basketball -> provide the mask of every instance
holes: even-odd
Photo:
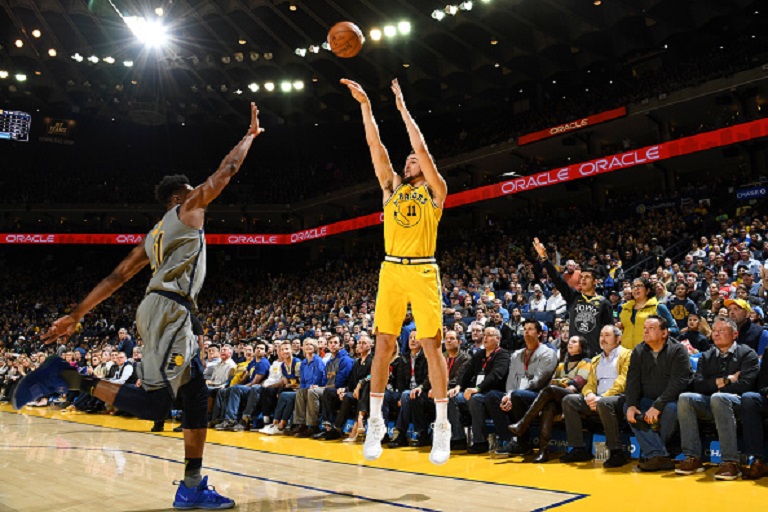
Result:
[[[337,57],[346,58],[351,58],[357,55],[362,48],[364,40],[363,34],[359,27],[353,23],[348,21],[343,21],[336,24],[329,30],[327,40],[331,50]]]

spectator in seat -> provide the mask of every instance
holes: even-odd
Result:
[[[749,318],[749,314],[752,308],[746,300],[742,299],[727,299],[724,304],[728,310],[730,319],[733,320],[738,327],[738,336],[739,344],[746,345],[750,347],[758,353],[762,353],[765,347],[768,346],[768,331],[764,330],[762,326],[752,323]]]
[[[746,392],[742,395],[741,408],[741,419],[744,445],[743,456],[753,458],[750,466],[742,468],[742,478],[746,480],[757,480],[768,474],[768,464],[766,464],[766,455],[764,435],[764,422],[768,417],[768,348],[762,353],[762,361],[757,380],[756,390]]]
[[[308,428],[303,432],[299,433],[295,436],[301,438],[312,437],[320,433],[319,423],[321,399],[325,391],[335,392],[337,388],[346,387],[354,362],[345,349],[342,348],[339,336],[331,336],[327,343],[330,358],[325,367],[326,381],[325,386],[315,386],[309,388],[304,399],[302,393],[297,394],[297,401],[296,408],[301,407],[300,401],[306,399],[306,424]]]
[[[324,387],[327,383],[326,366],[321,357],[317,354],[318,344],[317,340],[310,338],[305,338],[303,345],[303,352],[307,358],[301,363],[300,378],[300,385],[296,392],[293,414],[293,428],[290,435],[306,437],[311,431],[312,435],[318,432],[319,422],[316,420],[311,424],[307,422],[307,401],[309,390],[312,388]]]
[[[295,390],[299,388],[300,382],[301,361],[293,355],[292,342],[285,339],[280,346],[283,357],[281,368],[282,377],[278,385],[271,389],[272,391],[262,396],[264,411],[274,411],[273,421],[258,432],[268,435],[283,434],[292,415],[295,398]]]
[[[714,479],[734,480],[741,476],[737,438],[737,421],[741,414],[741,395],[754,387],[759,371],[759,359],[754,350],[748,346],[737,343],[738,329],[731,319],[723,319],[716,322],[713,327],[714,347],[703,353],[699,360],[692,384],[693,392],[681,393],[678,402],[678,419],[681,432],[682,450],[686,458],[675,471],[678,475],[689,475],[705,470],[701,462],[702,447],[698,420],[715,421],[721,448],[721,462]]]
[[[486,394],[492,391],[497,391],[503,394],[510,365],[510,353],[504,349],[500,347],[500,334],[497,328],[490,327],[485,330],[483,340],[484,350],[475,352],[458,384],[448,391],[449,400],[448,411],[449,420],[452,430],[451,445],[455,446],[468,444],[461,420],[462,414],[467,415],[474,409],[483,412],[476,415],[472,414],[472,434],[473,442],[479,444],[478,450],[488,450],[488,445],[484,433],[484,421],[485,415],[483,409]]]
[[[444,342],[446,350],[444,354],[448,371],[448,386],[449,394],[459,383],[463,373],[472,358],[467,352],[460,350],[460,343],[456,332],[450,330],[445,333]],[[412,415],[414,425],[428,425],[434,417],[434,403],[432,402],[433,396],[431,383],[428,379],[424,388],[430,401],[414,401],[412,405],[413,409]],[[462,449],[466,450],[466,442],[462,445],[460,442],[451,444],[451,450]]]
[[[677,401],[680,394],[686,390],[691,378],[691,364],[685,347],[669,338],[669,328],[666,320],[659,315],[650,315],[644,322],[644,342],[633,348],[627,377],[625,415],[646,459],[638,464],[638,468],[643,471],[674,470],[674,461],[670,458],[666,445],[677,428]]]
[[[239,384],[233,385],[219,393],[219,397],[224,398],[225,410],[224,421],[216,426],[216,430],[225,430],[242,431],[250,428],[250,424],[247,425],[237,419],[243,399],[247,399],[252,390],[259,387],[269,377],[270,364],[266,357],[266,346],[264,342],[258,342],[255,347],[247,345],[244,350],[244,355],[248,358],[246,367]]]
[[[361,391],[364,383],[370,380],[370,371],[373,358],[371,351],[371,339],[367,333],[361,333],[357,346],[360,351],[360,355],[353,365],[347,386],[334,389],[330,388],[324,389],[321,406],[325,429],[320,433],[312,437],[316,439],[331,440],[339,439],[347,419],[352,417],[357,407]]]
[[[415,337],[417,332],[413,331],[409,339],[409,354],[399,356],[399,360],[392,363],[392,372],[395,381],[393,385],[395,393],[399,393],[397,404],[399,408],[397,419],[391,440],[387,447],[394,448],[407,446],[407,432],[409,424],[413,422],[413,413],[412,403],[427,400],[427,394],[423,392],[428,380],[428,370],[426,358],[422,351],[420,341]],[[426,423],[417,425],[414,421],[414,428],[421,446],[428,446],[429,442]]]
[[[548,461],[549,457],[549,443],[551,439],[555,416],[562,412],[561,405],[563,398],[571,394],[579,395],[581,390],[586,383],[590,372],[591,361],[584,358],[584,349],[585,341],[583,337],[577,335],[570,338],[566,347],[562,348],[560,361],[549,385],[541,391],[524,415],[517,423],[510,425],[509,429],[518,439],[525,434],[532,421],[539,416],[540,434],[539,452],[532,462],[541,463]]]
[[[688,292],[689,288],[687,284],[683,282],[684,283],[677,283],[675,287],[675,296],[667,301],[667,307],[675,320],[678,330],[682,329],[686,326],[688,315],[697,312],[696,304],[688,296]]]
[[[697,313],[693,313],[689,315],[687,322],[687,327],[682,330],[680,335],[679,340],[686,348],[690,354],[702,353],[707,351],[711,346],[708,335],[712,333],[706,321]]]
[[[609,458],[602,464],[606,468],[621,467],[629,462],[629,456],[622,447],[619,422],[625,400],[624,394],[630,357],[632,351],[621,346],[622,337],[620,329],[615,326],[605,326],[601,331],[600,341],[602,350],[601,354],[593,358],[588,379],[580,394],[571,394],[563,397],[562,406],[569,446],[571,450],[559,459],[563,463],[590,461],[593,456],[586,450],[582,432],[582,418],[598,415],[604,428]]]
[[[643,341],[644,324],[646,319],[652,315],[658,315],[665,319],[669,325],[674,325],[674,333],[678,332],[672,316],[665,305],[659,304],[657,298],[651,295],[652,286],[649,280],[644,278],[636,278],[632,283],[632,298],[623,304],[619,317],[621,325],[623,329],[622,346],[631,350]]]
[[[557,357],[554,350],[541,342],[542,327],[540,323],[533,319],[527,319],[524,324],[525,347],[512,354],[505,386],[506,392],[489,391],[484,401],[485,409],[481,410],[477,406],[470,408],[474,424],[476,416],[487,414],[492,417],[496,434],[504,446],[493,453],[497,456],[521,455],[531,451],[526,434],[519,435],[516,442],[512,442],[509,430],[510,412],[512,421],[520,421],[531,406],[541,390],[549,384],[557,365]],[[482,446],[474,449],[470,448],[470,453],[481,453]]]

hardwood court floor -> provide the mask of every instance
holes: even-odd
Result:
[[[592,462],[569,466],[554,462],[538,466],[518,459],[497,460],[454,452],[448,465],[431,466],[426,449],[385,450],[383,457],[374,463],[364,463],[361,446],[257,434],[210,431],[204,471],[220,492],[237,500],[240,511],[318,510],[327,509],[454,511],[496,510],[524,511],[553,509],[561,511],[645,510],[750,510],[768,502],[768,478],[757,482],[714,482],[712,468],[697,476],[677,477],[673,474],[640,474],[630,466],[608,472]],[[0,406],[0,511],[169,511],[175,489],[171,482],[182,474],[181,433],[149,434],[150,422],[99,415],[65,414],[45,409],[26,409],[19,415],[5,405]]]

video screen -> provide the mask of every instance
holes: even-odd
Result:
[[[4,110],[0,109],[0,140],[11,140],[25,142],[29,141],[29,135],[31,123],[31,114],[20,111]]]

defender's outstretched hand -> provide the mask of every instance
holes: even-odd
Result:
[[[360,104],[364,104],[369,103],[369,99],[363,88],[357,83],[351,80],[347,79],[341,79],[340,83],[347,86],[351,93],[354,99],[358,101]]]
[[[56,320],[41,338],[45,344],[49,344],[60,338],[65,336],[69,337],[74,333],[77,323],[73,317],[69,315],[66,315]]]
[[[253,134],[254,138],[265,131],[264,128],[260,128],[258,116],[259,111],[255,104],[256,103],[251,102],[251,121],[248,133],[249,135]]]

